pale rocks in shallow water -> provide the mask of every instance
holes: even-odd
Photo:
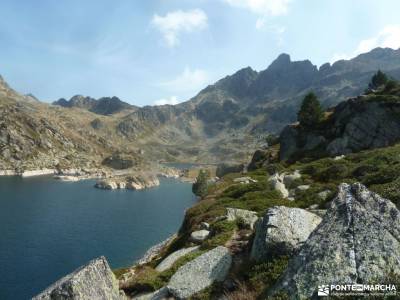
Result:
[[[56,300],[60,299],[67,300],[89,300],[93,299],[100,300],[121,300],[126,299],[124,295],[119,292],[118,283],[107,262],[103,256],[99,258],[91,261],[86,265],[80,268],[56,282],[40,294],[33,298],[32,300]]]
[[[317,288],[319,284],[331,285],[336,284],[347,284],[364,283],[368,284],[383,283],[390,279],[386,278],[392,272],[393,276],[399,278],[400,274],[400,212],[393,203],[368,190],[365,186],[357,183],[351,185],[345,184],[340,184],[338,194],[331,204],[321,223],[305,243],[298,254],[289,262],[289,266],[274,289],[269,294],[273,294],[279,291],[285,292],[293,299],[303,299],[317,298]]]
[[[220,246],[210,251],[207,252],[186,264],[180,268],[178,270],[172,277],[167,286],[170,293],[178,299],[186,299],[198,292],[208,287],[215,282],[222,282],[228,274],[232,261],[231,255],[226,247]]]
[[[297,208],[290,208],[282,206],[277,206],[267,210],[265,215],[256,225],[256,233],[251,252],[251,258],[255,260],[262,260],[273,254],[292,254],[306,241],[310,234],[318,225],[321,221],[320,217],[303,209]]]

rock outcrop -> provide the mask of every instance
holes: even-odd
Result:
[[[157,186],[160,184],[159,179],[154,175],[138,175],[136,176],[126,176],[110,178],[98,181],[95,185],[96,188],[108,190],[123,189],[140,190]]]
[[[328,156],[341,158],[341,155],[356,152],[363,150],[389,146],[400,141],[400,121],[398,117],[400,113],[400,104],[398,95],[373,95],[365,95],[350,99],[337,105],[328,119],[321,124],[321,128],[310,130],[297,125],[289,125],[282,132],[280,136],[280,153],[279,155],[281,160],[293,160],[305,156],[315,157]]]
[[[283,181],[284,179],[284,174],[280,175],[281,174],[276,173],[268,179],[268,181],[271,185],[272,188],[277,191],[280,192],[283,198],[288,198],[289,196],[289,192],[285,185]]]
[[[125,300],[126,298],[118,288],[118,283],[113,274],[105,258],[101,256],[100,258],[93,260],[86,265],[80,268],[56,282],[40,294],[33,298],[33,300],[57,300],[61,299],[68,300]]]
[[[254,225],[258,219],[257,213],[256,212],[242,209],[232,208],[227,208],[227,212],[226,216],[228,221],[234,221],[239,220],[245,224],[242,224],[252,230],[254,229]]]
[[[275,254],[284,255],[293,255],[307,239],[311,233],[318,225],[321,221],[321,218],[315,214],[299,208],[290,208],[282,206],[277,206],[267,210],[265,215],[256,225],[256,234],[253,243],[251,253],[251,258],[258,261],[265,259]]]
[[[216,176],[220,178],[221,178],[225,175],[231,173],[240,173],[244,171],[245,169],[245,165],[243,164],[230,164],[224,163],[218,165],[216,171]]]
[[[69,100],[62,98],[52,103],[55,105],[70,108],[74,107],[83,109],[88,110],[97,114],[104,115],[109,115],[120,112],[125,109],[133,109],[136,107],[122,101],[117,97],[104,97],[97,100],[93,98],[80,95],[75,95]]]
[[[316,298],[316,290],[319,284],[347,284],[364,283],[368,284],[383,283],[391,272],[399,279],[400,273],[400,212],[392,202],[370,191],[363,185],[357,183],[352,185],[340,184],[338,195],[333,201],[321,223],[308,239],[297,256],[289,262],[289,266],[282,278],[273,290],[272,294],[282,290],[290,295],[291,299],[305,299]]]
[[[232,262],[231,254],[227,248],[220,246],[209,251],[186,264],[180,268],[178,270],[172,277],[167,285],[168,289],[172,295],[179,299],[186,299],[198,292],[208,287],[215,282],[220,282],[224,280],[228,273]]]
[[[162,272],[172,267],[175,262],[180,258],[199,249],[199,246],[195,246],[195,247],[184,248],[176,251],[172,253],[167,257],[159,264],[157,265],[156,270],[160,272]]]
[[[251,160],[248,166],[247,167],[248,171],[252,171],[262,167],[266,167],[274,158],[273,153],[269,150],[256,150],[253,155]]]

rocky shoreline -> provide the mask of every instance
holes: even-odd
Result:
[[[110,190],[123,189],[140,190],[157,186],[160,184],[158,177],[155,175],[136,175],[132,176],[115,177],[98,181],[94,186],[99,189]]]
[[[124,189],[139,190],[155,187],[160,185],[159,177],[178,179],[184,181],[186,181],[181,171],[175,169],[163,167],[153,172],[145,172],[138,170],[129,169],[125,170],[114,170],[102,168],[84,169],[77,168],[75,169],[45,169],[23,170],[0,170],[0,176],[19,176],[23,178],[42,176],[51,176],[55,179],[66,182],[75,182],[83,180],[98,179],[94,187],[99,189],[108,190]]]

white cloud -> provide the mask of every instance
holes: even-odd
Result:
[[[176,92],[189,92],[204,88],[208,84],[210,80],[208,73],[204,70],[198,69],[193,70],[187,66],[182,73],[175,78],[171,80],[167,81],[161,83],[160,86],[164,87],[171,91]]]
[[[331,59],[330,62],[333,63],[340,60],[348,60],[352,58],[353,57],[347,54],[341,53],[335,53]]]
[[[360,42],[357,47],[356,50],[349,54],[336,54],[332,57],[331,62],[334,62],[341,59],[349,59],[358,55],[364,53],[368,52],[377,47],[397,49],[400,48],[400,25],[388,25],[375,36],[361,41]]]
[[[256,22],[256,29],[260,30],[264,28],[265,28],[266,23],[266,19],[264,18],[258,18]]]
[[[181,102],[181,101],[178,100],[176,96],[172,96],[169,98],[163,98],[158,100],[154,102],[154,105],[175,105]]]
[[[196,30],[202,30],[208,27],[208,20],[207,16],[203,10],[199,9],[185,11],[179,10],[167,13],[164,17],[157,14],[154,15],[151,22],[153,26],[154,26],[162,33],[167,46],[174,47],[178,45],[180,41],[178,36],[182,33],[188,33],[192,32]]]
[[[266,16],[278,16],[287,14],[289,4],[292,0],[222,0],[232,6],[234,6],[247,9],[256,14]],[[263,20],[258,20],[257,22],[260,27]]]
[[[362,53],[367,52],[377,47],[399,49],[400,47],[400,25],[391,25],[385,27],[377,36],[361,41],[356,51],[358,53]]]

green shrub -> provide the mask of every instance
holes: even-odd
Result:
[[[119,279],[123,276],[122,275],[126,274],[129,270],[129,268],[120,268],[112,270],[117,279]]]
[[[129,281],[129,285],[123,289],[128,292],[147,292],[154,291],[161,288],[166,283],[159,277],[159,273],[154,269],[147,266],[143,266],[136,269],[136,275]]]
[[[318,180],[323,182],[327,182],[335,180],[335,181],[343,179],[347,177],[348,177],[348,168],[346,165],[342,164],[336,164],[324,169],[316,174],[316,176]]]
[[[248,283],[254,291],[255,290],[258,294],[264,293],[276,283],[278,279],[283,273],[286,269],[288,265],[289,257],[285,256],[278,257],[272,258],[269,261],[260,263],[252,264],[246,266],[240,271],[240,275],[243,276],[244,281]]]
[[[213,236],[205,241],[203,243],[201,247],[203,250],[215,248],[215,247],[226,244],[232,237],[236,228],[236,223],[234,222],[227,221],[223,220],[225,221],[220,221],[213,224],[211,224],[211,231],[213,234]]]
[[[361,179],[368,174],[375,172],[376,172],[380,169],[377,166],[368,164],[362,165],[357,167],[352,171],[352,175],[358,179],[362,180]]]
[[[379,184],[384,184],[389,183],[395,180],[399,177],[399,174],[400,168],[396,166],[392,166],[394,167],[388,167],[384,169],[378,169],[380,170],[374,173],[370,174],[369,174],[362,180],[364,184],[368,185]]]
[[[376,89],[384,85],[388,82],[388,78],[387,75],[380,70],[378,70],[377,73],[375,73],[371,79],[371,81],[369,84],[369,88],[372,89]]]
[[[263,182],[259,182],[247,184],[240,184],[234,185],[230,187],[222,193],[222,197],[239,198],[245,194],[249,192],[257,191],[261,191],[266,189],[266,183],[265,181]]]

